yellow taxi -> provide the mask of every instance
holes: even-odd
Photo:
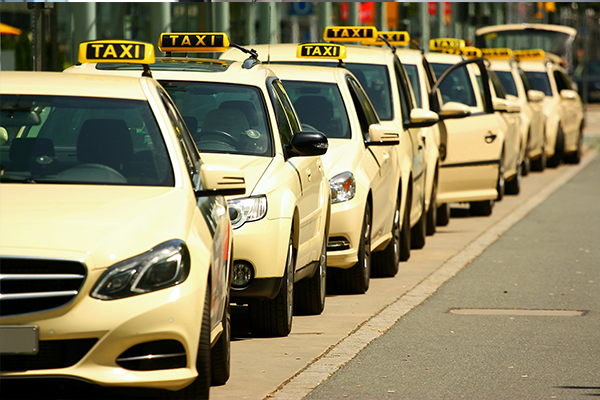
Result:
[[[234,166],[244,172],[247,189],[246,196],[228,197],[229,211],[234,233],[233,272],[231,302],[249,305],[251,332],[259,336],[287,336],[291,331],[293,314],[319,314],[324,310],[326,283],[327,233],[330,209],[330,188],[320,156],[328,149],[327,137],[319,132],[302,131],[296,113],[278,77],[258,60],[255,52],[248,50],[248,58],[241,62],[201,58],[173,57],[172,52],[219,52],[231,46],[228,37],[221,33],[162,33],[159,40],[159,49],[168,54],[150,65],[151,72],[170,95],[181,113],[204,160]],[[85,63],[65,71],[101,75],[136,75],[140,67],[121,63],[107,64]]]
[[[541,171],[545,168],[546,159],[545,150],[545,117],[542,104],[544,93],[534,89],[526,75],[517,62],[511,49],[503,48],[482,48],[483,56],[490,61],[490,69],[495,73],[509,97],[520,106],[521,136],[522,140],[520,145],[521,153],[520,157],[522,161],[521,170],[523,176],[527,175],[530,170]],[[519,193],[518,181],[506,183],[506,193]]]
[[[426,188],[427,163],[422,128],[436,123],[438,119],[437,114],[414,107],[414,100],[408,79],[402,65],[397,57],[390,50],[362,45],[346,45],[346,57],[343,64],[355,76],[366,92],[382,123],[394,126],[400,137],[400,145],[395,147],[400,161],[401,177],[400,187],[401,215],[405,215],[405,207],[409,207],[408,218],[411,229],[400,237],[400,260],[405,261],[409,259],[411,248],[421,249],[425,245],[427,226],[426,199],[432,192]],[[300,60],[296,57],[296,44],[278,44],[276,45],[257,45],[252,47],[262,54],[268,54],[270,63],[337,66],[337,62],[322,59]],[[338,43],[365,42],[375,42],[380,36],[374,27],[326,27],[323,36],[326,41]],[[224,59],[229,58],[239,59],[242,55],[234,49],[230,49],[220,57]],[[373,265],[384,262],[375,257]],[[372,256],[379,256],[376,250]]]
[[[544,93],[544,97],[542,105],[546,118],[545,130],[546,134],[545,150],[548,167],[556,167],[563,161],[575,164],[580,162],[583,139],[584,115],[582,101],[566,71],[560,64],[562,60],[555,55],[537,49],[532,50],[515,50],[515,55],[533,88]]]
[[[408,225],[407,217],[401,218],[399,191],[400,173],[399,162],[393,146],[400,144],[398,132],[392,127],[382,125],[367,95],[354,75],[345,68],[336,68],[296,65],[271,64],[270,66],[280,79],[301,121],[303,129],[321,131],[327,135],[330,148],[322,158],[332,191],[331,220],[328,245],[328,286],[336,293],[363,293],[368,289],[371,272],[377,276],[393,276],[397,273],[400,253],[400,239],[402,227],[406,230]],[[297,58],[308,60],[317,59],[341,60],[345,59],[345,46],[336,44],[311,43],[298,45]],[[383,249],[378,263],[371,263],[372,249]]]
[[[232,229],[223,195],[245,193],[244,173],[233,167],[204,163],[181,117],[167,92],[153,79],[138,72],[133,77],[80,75],[49,72],[2,72],[0,124],[4,133],[0,148],[2,195],[0,199],[0,251],[1,285],[0,330],[1,377],[3,381],[20,378],[57,378],[76,379],[104,386],[167,389],[182,397],[207,398],[210,384],[224,384],[229,376],[230,313],[229,296],[232,255]],[[80,44],[80,61],[150,63],[155,59],[153,44],[127,41],[94,41]]]
[[[449,105],[456,107],[462,106],[468,117],[460,119],[449,119],[444,121],[443,137],[447,138],[446,155],[441,164],[437,201],[448,209],[448,204],[454,202],[469,202],[471,215],[491,215],[494,203],[504,193],[504,144],[507,128],[506,121],[495,112],[492,100],[492,92],[488,79],[478,79],[478,75],[488,77],[488,72],[481,58],[466,59],[463,55],[438,52],[430,52],[426,57],[437,78],[436,83],[432,89],[435,110],[442,110]],[[457,48],[466,47],[460,39],[431,39],[430,49],[436,51],[446,51],[450,49],[455,53]]]

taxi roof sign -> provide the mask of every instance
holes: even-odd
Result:
[[[470,59],[473,58],[482,57],[482,50],[478,48],[470,46],[465,46],[467,47],[453,48],[447,48],[440,50],[444,53],[453,54],[464,56]]]
[[[95,40],[95,41],[80,42],[79,48],[78,61],[81,63],[94,63],[119,62],[139,64],[151,64],[155,62],[155,52],[154,47],[151,43],[127,40]]]
[[[324,40],[331,42],[360,42],[372,44],[378,39],[378,32],[375,27],[363,26],[329,26],[325,28],[323,35]]]
[[[297,50],[297,58],[309,58],[332,59],[338,59],[338,60],[346,58],[346,48],[344,45],[327,43],[306,43],[298,45]]]
[[[397,46],[404,46],[410,44],[410,36],[408,32],[404,31],[389,31],[385,32],[379,32],[377,40],[374,42],[368,42],[370,41],[363,42],[363,44],[372,45],[386,45],[386,43],[381,37],[385,38],[390,45]]]
[[[465,47],[465,41],[461,39],[449,38],[436,38],[430,40],[429,45],[430,50],[440,50],[452,48],[460,48]]]
[[[482,48],[481,51],[484,57],[488,59],[508,59],[512,58],[513,54],[512,50],[508,48]]]
[[[226,33],[162,33],[159,38],[158,45],[159,49],[163,52],[225,52],[230,46],[230,42]]]
[[[515,50],[514,53],[515,58],[520,61],[523,60],[538,60],[543,59],[545,58],[545,54],[544,50],[538,49],[534,49],[530,50]]]

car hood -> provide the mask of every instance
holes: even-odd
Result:
[[[208,164],[217,164],[230,166],[242,170],[244,174],[246,189],[246,195],[251,195],[257,184],[274,158],[268,157],[249,156],[241,155],[235,155],[211,153],[202,153],[201,157],[204,162]]]
[[[360,143],[354,140],[342,139],[328,139],[329,146],[326,154],[321,156],[323,163],[326,176],[330,179],[340,173],[348,171],[353,172],[356,167],[358,153],[367,149],[360,149]]]
[[[195,206],[182,189],[149,187],[68,185],[22,184],[3,184],[0,199],[0,254],[7,255],[77,259],[84,259],[90,268],[105,268],[116,262],[141,253],[165,241],[172,239],[187,240],[184,236],[189,229],[186,223],[191,220],[186,214],[191,212]]]

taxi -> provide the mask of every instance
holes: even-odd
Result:
[[[568,163],[575,164],[580,162],[582,151],[584,120],[583,104],[581,99],[566,71],[560,64],[562,60],[557,56],[539,49],[531,50],[515,50],[515,56],[534,89],[543,92],[545,96],[542,104],[546,119],[545,129],[546,135],[545,151],[547,167],[557,167],[563,160]]]
[[[324,167],[332,190],[331,221],[329,235],[327,261],[328,265],[328,286],[336,293],[363,293],[367,291],[371,274],[393,276],[398,272],[401,227],[406,219],[401,218],[398,185],[389,183],[400,182],[400,166],[394,146],[399,144],[399,134],[394,128],[381,125],[377,114],[364,90],[354,75],[345,68],[337,68],[297,65],[270,64],[270,66],[280,79],[294,106],[304,129],[320,131],[327,135],[330,148],[323,158]],[[322,59],[343,61],[346,51],[343,45],[319,43],[298,44],[297,55],[299,59],[307,60]],[[380,258],[384,261],[375,265],[371,264],[372,249],[383,248],[382,243],[389,243]]]
[[[255,52],[244,49],[249,57],[241,62],[201,58],[175,57],[172,53],[225,51],[230,45],[228,37],[222,33],[162,33],[159,39],[159,49],[168,54],[150,65],[151,72],[169,94],[181,113],[204,160],[234,166],[244,172],[247,189],[246,196],[228,197],[229,212],[232,223],[234,240],[231,302],[249,305],[250,330],[256,336],[286,336],[291,332],[293,314],[319,314],[324,310],[326,287],[327,242],[330,208],[330,188],[320,156],[326,153],[328,146],[327,136],[319,132],[302,131],[296,113],[279,79],[271,70],[260,63]],[[112,65],[85,63],[64,71],[102,75],[134,75],[139,73],[139,66],[117,63]]]
[[[545,146],[545,117],[542,104],[544,93],[534,89],[526,75],[517,62],[511,49],[505,48],[482,48],[482,54],[490,63],[490,69],[495,72],[507,94],[520,106],[521,134],[522,141],[520,145],[521,152],[520,157],[522,161],[521,170],[523,176],[527,175],[530,170],[543,171],[546,163]],[[506,184],[506,193],[519,193],[518,180]]]
[[[427,164],[424,139],[421,129],[424,125],[430,126],[437,121],[437,115],[414,107],[413,96],[403,66],[395,55],[386,49],[357,45],[346,45],[346,57],[343,64],[355,76],[366,92],[382,123],[394,126],[400,137],[400,145],[395,147],[400,161],[401,177],[400,185],[401,215],[404,216],[406,207],[410,225],[404,229],[400,239],[400,261],[409,260],[411,248],[418,249],[425,247],[427,224],[426,200],[427,196],[426,178]],[[262,54],[267,54],[271,63],[338,66],[337,62],[322,59],[300,60],[296,57],[296,44],[272,44],[252,46]],[[379,36],[377,29],[373,27],[326,27],[323,36],[325,40],[332,43],[375,42]],[[239,59],[242,55],[238,50],[231,49],[220,56],[224,59],[229,58]],[[373,253],[373,267],[385,261],[377,257],[382,254],[376,247]],[[418,120],[427,115],[427,120],[419,124],[410,122],[413,111]]]
[[[444,121],[445,132],[441,134],[447,138],[446,155],[440,166],[440,177],[437,200],[441,205],[456,202],[469,203],[471,215],[484,216],[490,215],[495,201],[502,197],[504,190],[504,145],[507,128],[506,122],[494,109],[489,79],[482,79],[477,77],[489,77],[488,72],[481,58],[466,59],[464,55],[471,51],[476,54],[474,49],[456,50],[465,47],[464,41],[451,38],[431,39],[429,46],[434,51],[425,55],[437,78],[436,83],[432,89],[434,108],[442,110],[450,104],[464,107],[464,111],[468,116],[462,119],[449,119]]]
[[[232,229],[224,195],[245,193],[244,173],[233,167],[204,163],[181,116],[165,90],[146,73],[128,77],[95,76],[52,72],[3,72],[1,89],[0,150],[2,193],[0,200],[0,265],[2,275],[0,318],[1,379],[52,378],[76,379],[108,387],[141,387],[177,391],[176,397],[208,398],[210,384],[224,384],[229,376],[230,321],[229,294],[232,257]],[[155,62],[153,44],[128,41],[94,41],[80,44],[79,60],[103,63],[118,60],[145,65]]]

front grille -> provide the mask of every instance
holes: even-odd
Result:
[[[40,259],[28,259],[5,257],[0,257],[0,313],[2,317],[43,311],[63,306],[76,297],[84,282],[87,270],[84,264],[76,261]]]
[[[61,368],[66,368],[75,364],[84,357],[87,352],[94,346],[98,339],[92,338],[90,339],[56,340],[52,341],[40,341],[38,354],[32,355],[15,355],[3,354],[0,358],[0,372],[19,372],[33,370],[37,370]]]

